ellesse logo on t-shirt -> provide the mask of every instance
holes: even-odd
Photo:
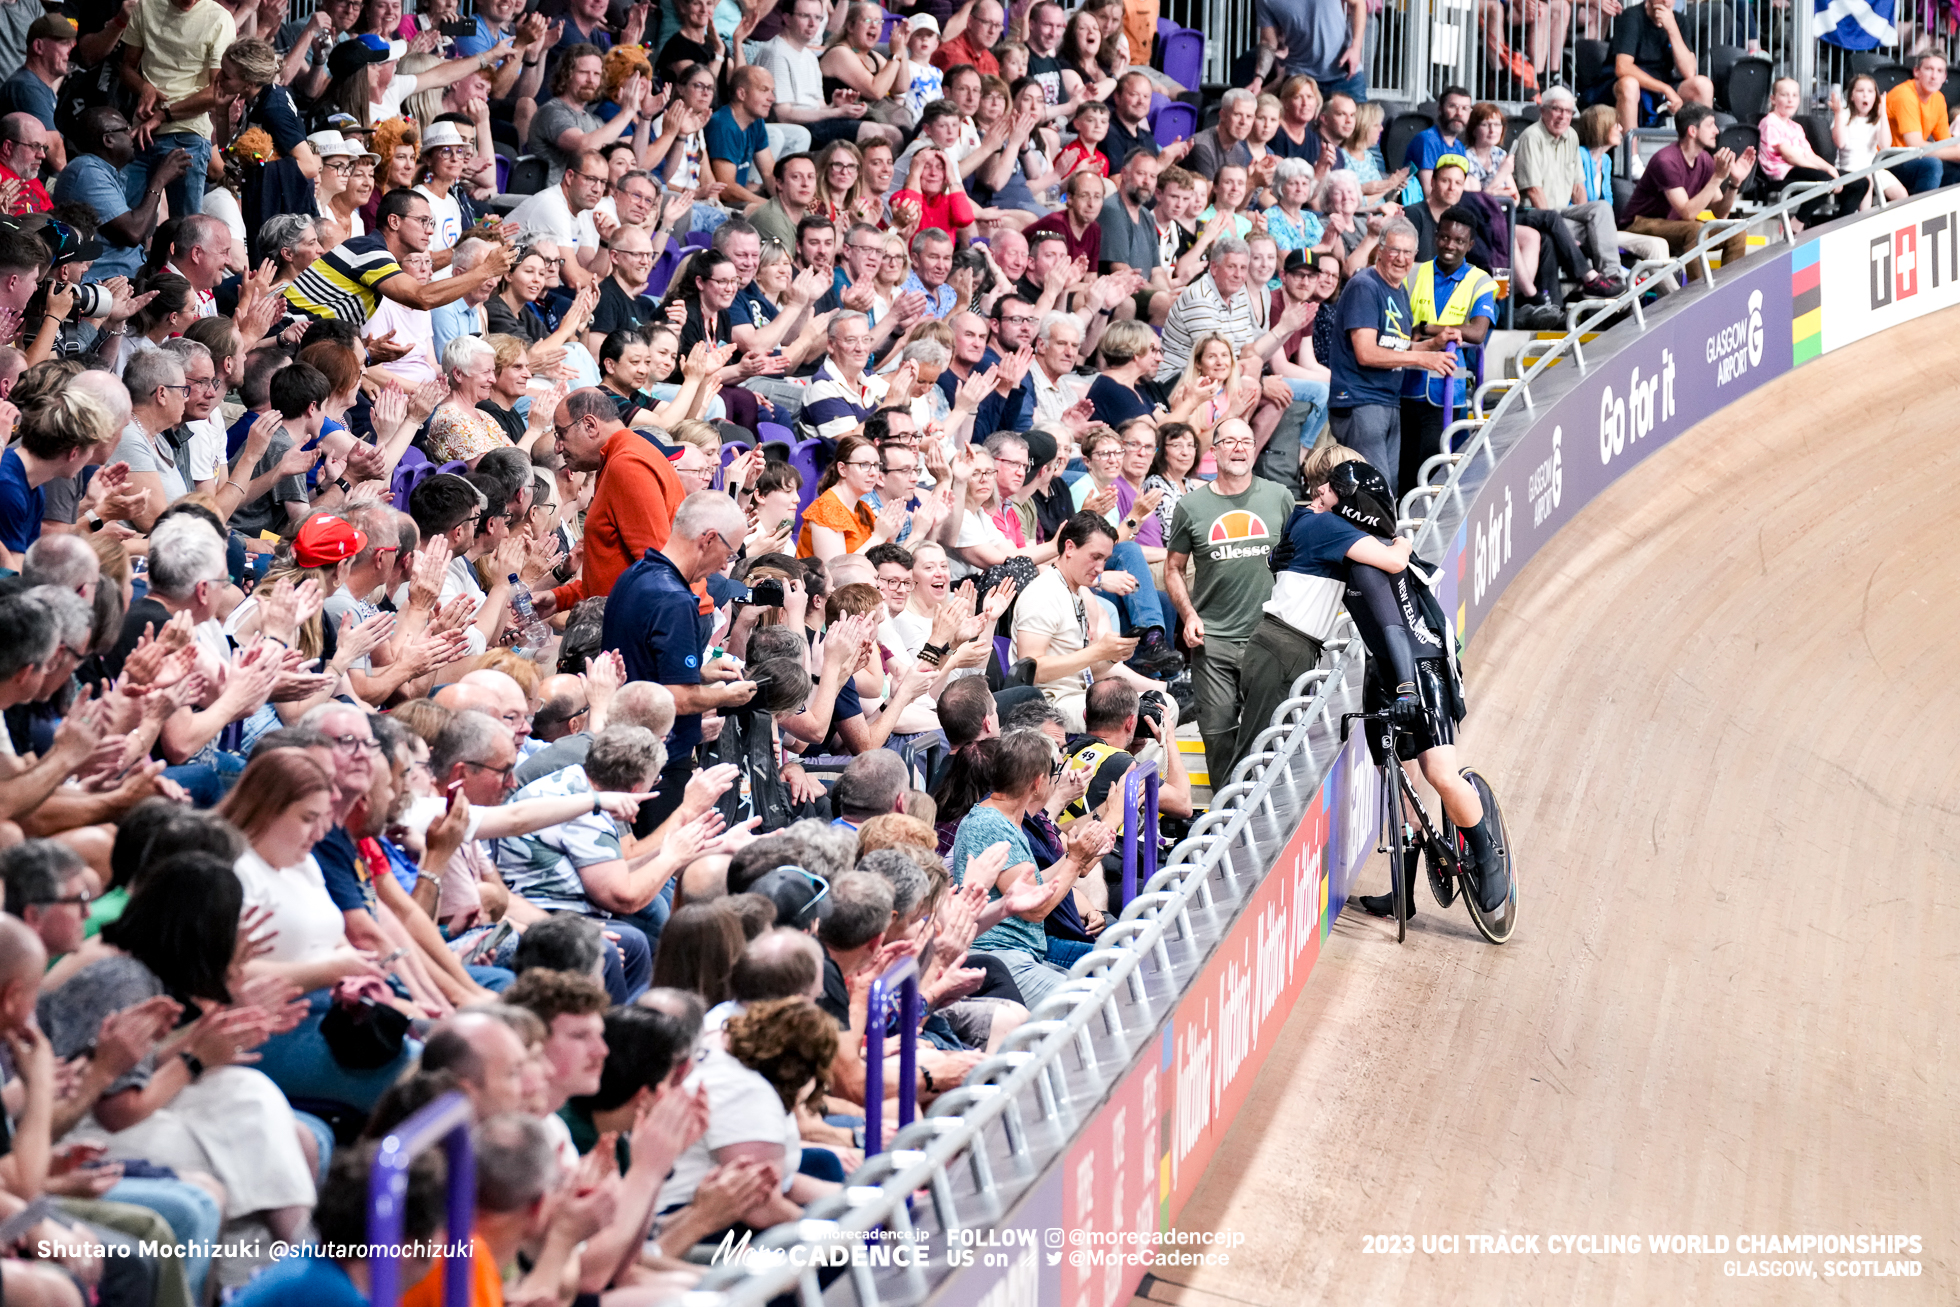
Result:
[[[1207,544],[1223,548],[1215,548],[1212,555],[1213,560],[1266,555],[1270,550],[1270,532],[1263,518],[1255,512],[1243,509],[1228,511],[1215,520],[1208,533]],[[1255,547],[1235,547],[1233,541],[1262,541]]]

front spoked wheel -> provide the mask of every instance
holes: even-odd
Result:
[[[1461,774],[1476,790],[1489,824],[1490,833],[1499,850],[1510,889],[1504,901],[1493,912],[1485,912],[1480,907],[1477,894],[1466,877],[1463,899],[1476,928],[1490,943],[1501,944],[1509,939],[1515,926],[1518,896],[1518,885],[1512,852],[1499,805],[1488,782],[1473,769],[1465,768]],[[1459,858],[1467,860],[1468,854],[1462,845],[1461,836],[1452,834],[1458,845]]]

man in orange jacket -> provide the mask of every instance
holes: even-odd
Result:
[[[609,594],[616,580],[648,550],[665,546],[677,510],[686,493],[666,456],[646,438],[621,424],[612,398],[599,388],[584,388],[566,395],[553,414],[556,447],[573,471],[598,473],[595,493],[585,521],[583,570],[579,577],[548,592],[532,594],[540,618],[569,609],[584,598]]]

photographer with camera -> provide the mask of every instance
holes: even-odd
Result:
[[[71,205],[65,207],[35,234],[52,250],[52,271],[27,302],[22,319],[27,331],[21,343],[29,367],[48,359],[79,359],[86,365],[114,368],[129,318],[150,302],[155,293],[133,294],[127,277],[84,283],[104,249],[92,224],[69,212]]]

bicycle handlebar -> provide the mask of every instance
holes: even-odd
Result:
[[[1360,712],[1341,715],[1340,738],[1344,745],[1349,735],[1351,721],[1358,720],[1386,723],[1393,731],[1395,728],[1391,713],[1385,709],[1372,713]]]

